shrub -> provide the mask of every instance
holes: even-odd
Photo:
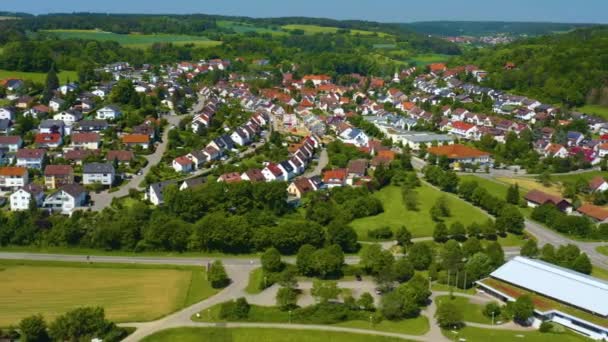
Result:
[[[389,239],[393,237],[393,233],[390,227],[382,227],[380,228],[379,228],[368,231],[368,237],[370,238],[379,240],[380,239]]]
[[[542,333],[547,333],[551,331],[553,327],[553,326],[550,322],[546,321],[545,321],[543,322],[542,322],[539,328],[539,331]]]

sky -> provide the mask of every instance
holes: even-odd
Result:
[[[242,0],[53,0],[0,0],[0,11],[16,11],[37,14],[62,12],[141,13],[184,14],[199,13],[259,17],[302,16],[341,19],[355,19],[385,22],[405,22],[439,20],[508,21],[534,21],[580,23],[608,23],[608,0],[430,0]]]

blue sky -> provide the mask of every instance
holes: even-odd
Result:
[[[342,19],[360,19],[387,22],[405,22],[429,20],[483,20],[577,22],[608,23],[608,0],[427,0],[290,0],[103,0],[99,1],[89,0],[1,0],[0,10],[19,11],[31,13],[68,12],[81,11],[119,13],[196,13],[232,15],[259,17],[294,16],[323,17]]]

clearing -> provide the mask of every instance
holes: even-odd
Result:
[[[47,73],[37,72],[24,72],[16,71],[0,70],[0,80],[10,78],[26,80],[31,80],[32,82],[45,84],[46,77]],[[58,73],[59,80],[62,84],[70,81],[74,81],[78,80],[78,74],[74,71],[62,71]]]
[[[584,337],[571,332],[557,333],[541,333],[537,331],[530,332],[526,331],[500,330],[466,327],[458,331],[443,330],[443,335],[451,339],[472,342],[485,342],[489,341],[496,342],[511,342],[515,341],[538,342],[583,342],[589,340]]]
[[[458,221],[467,226],[474,222],[482,223],[490,217],[485,212],[462,200],[448,194],[442,192],[422,182],[421,187],[417,188],[418,198],[418,211],[410,211],[406,210],[401,193],[401,188],[394,186],[388,186],[373,195],[381,200],[384,208],[384,212],[378,215],[354,220],[350,225],[357,231],[360,240],[367,241],[371,241],[366,232],[370,230],[388,226],[395,231],[395,230],[404,225],[412,233],[413,237],[431,237],[436,224],[431,218],[430,213],[430,209],[435,203],[437,199],[443,195],[447,198],[451,213],[450,217],[443,219],[448,226],[454,222]]]
[[[119,322],[153,320],[204,299],[217,292],[206,282],[203,268],[187,267],[133,265],[127,264],[93,264],[79,263],[14,261],[4,260],[0,263],[0,327],[18,323],[23,317],[40,313],[49,321],[58,315],[77,307],[88,306],[103,306],[109,319]]]
[[[369,330],[415,335],[424,335],[429,329],[429,322],[426,317],[421,316],[411,319],[407,319],[396,321],[385,320],[372,326],[367,318],[367,312],[360,313],[366,318],[361,320],[353,320],[325,325],[340,327],[346,327]],[[286,311],[282,311],[277,307],[271,307],[251,305],[248,317],[238,322],[259,323],[289,323],[290,319],[290,314]],[[204,322],[215,322],[219,323],[226,322],[226,320],[220,319],[219,315],[221,304],[218,304],[200,313],[200,318],[192,317],[193,321]],[[293,314],[291,322],[297,324],[315,324],[317,323],[303,320],[299,322]]]
[[[144,342],[170,342],[174,341],[189,342],[209,341],[230,342],[268,341],[281,342],[325,342],[329,341],[334,342],[402,342],[406,340],[396,338],[339,332],[307,330],[258,328],[177,328],[162,331],[143,339]]]
[[[43,32],[51,33],[57,36],[61,39],[83,39],[105,41],[115,41],[124,46],[138,48],[144,48],[156,43],[171,43],[180,45],[191,44],[201,47],[208,47],[220,45],[220,41],[213,41],[203,36],[182,35],[170,34],[140,34],[136,33],[124,34],[119,34],[96,30],[44,30]]]
[[[604,119],[608,119],[608,106],[596,105],[585,105],[585,106],[577,108],[576,110],[583,113],[595,115],[604,118]]]
[[[283,29],[290,31],[297,30],[301,30],[305,32],[305,34],[332,33],[336,33],[342,28],[334,27],[330,27],[314,25],[307,25],[291,24],[282,26]],[[352,29],[348,29],[352,35],[374,35],[376,34],[380,37],[390,37],[391,35],[386,33],[362,30]]]
[[[437,299],[437,303],[440,304],[444,302],[450,301],[457,305],[458,307],[462,309],[464,320],[466,322],[471,322],[485,324],[492,324],[492,320],[484,315],[482,311],[485,305],[472,302],[471,299],[458,296],[454,296],[451,300],[449,296],[438,296]]]

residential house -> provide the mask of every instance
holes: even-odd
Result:
[[[534,208],[546,204],[553,204],[561,211],[568,213],[572,213],[572,206],[567,200],[560,197],[548,194],[538,190],[531,190],[524,197],[527,202],[528,207]]]
[[[115,169],[113,165],[109,163],[90,163],[88,164],[84,164],[83,169],[83,184],[86,185],[99,184],[111,186],[115,180]]]
[[[164,204],[164,200],[163,193],[166,188],[171,185],[176,185],[176,181],[172,180],[162,182],[150,184],[146,190],[146,192],[144,195],[144,199],[149,200],[153,204],[157,206]]]
[[[61,146],[63,142],[62,137],[59,133],[40,133],[35,135],[35,142],[37,146],[37,147],[44,148],[57,148]]]
[[[287,176],[277,164],[273,163],[268,163],[264,169],[262,170],[262,174],[263,174],[266,181],[287,181]]]
[[[343,142],[347,144],[352,144],[359,147],[367,146],[369,141],[369,137],[361,130],[357,128],[348,128],[339,134],[339,139]]]
[[[82,120],[77,123],[72,127],[72,131],[77,132],[95,132],[100,133],[106,130],[109,126],[108,122],[104,120]]]
[[[256,182],[263,182],[267,180],[261,170],[257,169],[251,169],[241,174],[241,178],[243,181]]]
[[[132,151],[120,150],[111,150],[107,152],[106,159],[109,163],[127,164],[134,160],[135,160],[135,156],[133,152]]]
[[[87,133],[76,133],[72,134],[71,139],[71,146],[76,149],[81,149],[96,150],[100,148],[101,139],[99,134],[95,132],[91,132]]]
[[[10,134],[12,130],[13,122],[7,119],[0,119],[0,135],[6,135]]]
[[[77,165],[82,165],[84,160],[90,156],[98,155],[99,154],[99,150],[70,150],[64,153],[64,158],[69,161]]]
[[[186,157],[190,160],[192,164],[194,169],[200,169],[208,160],[208,156],[201,150],[195,150],[186,155]]]
[[[563,145],[559,144],[551,143],[546,146],[544,150],[544,156],[547,157],[567,158],[569,154],[568,151]]]
[[[29,184],[14,192],[9,196],[10,208],[11,211],[22,211],[30,209],[30,206],[33,200],[37,207],[42,206],[45,194],[42,187],[38,185],[33,184]]]
[[[22,146],[23,142],[22,138],[19,136],[0,136],[0,149],[5,148],[10,152],[16,152]]]
[[[122,115],[122,113],[118,107],[113,105],[109,105],[97,110],[96,114],[96,118],[102,120],[115,120],[119,119]]]
[[[465,122],[460,121],[456,121],[451,123],[450,133],[469,140],[479,140],[480,136],[478,128],[473,124]]]
[[[584,204],[576,209],[576,212],[590,218],[593,222],[598,223],[608,223],[608,210],[601,207],[590,204]]]
[[[47,165],[44,170],[45,186],[50,189],[56,189],[68,184],[74,184],[74,171],[72,167],[68,165]]]
[[[15,189],[20,188],[28,184],[29,180],[29,175],[27,170],[25,167],[15,166],[8,166],[4,167],[0,167],[0,188],[5,189]]]
[[[58,98],[54,98],[49,101],[49,107],[52,112],[57,112],[65,105],[65,101],[62,99]]]
[[[46,151],[43,149],[19,149],[16,154],[16,165],[28,168],[37,169],[42,169],[44,163],[44,159],[46,155]]]
[[[348,162],[347,169],[347,174],[349,178],[357,178],[364,177],[368,166],[368,160],[364,159],[358,159],[356,160],[351,160]]]
[[[204,177],[199,177],[195,178],[192,178],[184,180],[179,187],[179,190],[182,191],[190,189],[193,189],[202,185],[206,182],[206,178]]]
[[[53,118],[55,120],[60,120],[64,122],[66,126],[72,127],[71,126],[75,123],[80,120],[82,120],[83,116],[82,112],[77,111],[73,110],[66,110],[54,115]]]
[[[323,173],[323,182],[328,188],[339,187],[346,185],[347,172],[348,173],[347,169],[335,169],[333,170],[328,170]]]
[[[57,191],[47,197],[43,203],[43,208],[44,208],[52,212],[57,212],[62,214],[71,215],[73,211],[85,206],[87,202],[87,193],[84,187],[78,184],[69,184],[63,186]]]
[[[294,180],[287,188],[288,194],[297,198],[300,199],[307,193],[317,190],[314,183],[310,179],[305,177],[301,177]]]
[[[193,169],[193,162],[186,156],[181,156],[176,158],[172,161],[172,165],[173,169],[177,172],[191,172]]]
[[[593,193],[594,192],[603,192],[607,190],[608,190],[608,182],[606,182],[604,178],[600,176],[597,176],[590,180],[588,184],[589,186],[589,191]]]
[[[139,146],[144,149],[148,149],[150,145],[150,136],[145,134],[127,134],[123,136],[122,137],[122,143],[129,147],[134,147]]]
[[[467,164],[476,164],[482,166],[486,165],[491,167],[492,161],[490,154],[474,148],[458,144],[454,144],[452,145],[431,147],[427,149],[429,155],[434,155],[438,157],[447,157],[452,167],[458,170],[463,168]]]
[[[7,107],[0,107],[0,119],[4,119],[12,121],[14,121],[16,117],[16,113],[15,109]]]
[[[218,179],[217,181],[219,182],[232,183],[238,183],[242,181],[240,174],[237,172],[229,172],[231,173],[226,173],[221,175]]]
[[[34,118],[38,118],[49,113],[50,112],[50,108],[46,106],[42,105],[36,105],[24,112],[24,116],[31,116]]]
[[[39,133],[46,133],[50,134],[53,133],[57,133],[61,135],[70,134],[72,130],[66,129],[65,124],[63,121],[59,120],[55,120],[47,119],[48,120],[43,120],[39,125]]]

